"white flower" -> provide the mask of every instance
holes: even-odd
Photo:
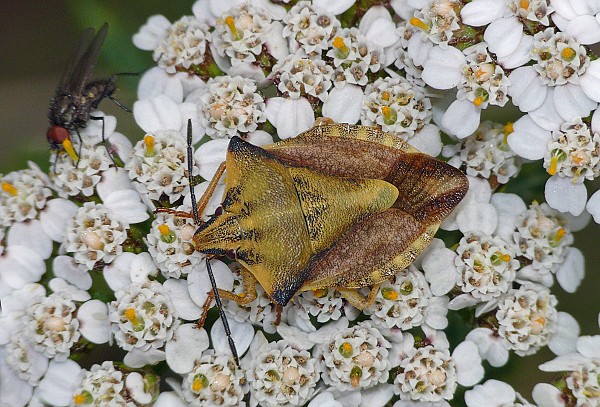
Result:
[[[123,252],[122,244],[127,239],[127,229],[123,224],[111,218],[107,210],[103,205],[91,202],[87,202],[78,210],[77,214],[68,227],[66,239],[63,246],[66,251],[74,254],[74,258],[77,263],[82,264],[91,269],[96,266],[98,262],[109,263],[115,259],[115,257]]]
[[[272,23],[272,19],[261,8],[257,8],[248,3],[232,8],[216,21],[216,29],[213,35],[213,42],[219,55],[229,57],[233,66],[238,65],[243,62],[255,62],[257,56],[262,53],[263,46],[267,41],[268,36]]]
[[[410,23],[421,30],[421,36],[428,39],[435,44],[437,44],[444,48],[448,47],[448,43],[453,37],[453,33],[460,28],[459,21],[458,12],[461,6],[460,2],[453,0],[428,0],[422,9],[415,12],[414,17],[410,19]]]
[[[565,32],[582,44],[588,45],[600,42],[600,23],[597,16],[600,12],[600,6],[594,2],[590,2],[586,3],[585,7],[577,7],[577,3],[570,0],[552,0],[550,4],[555,8],[555,12],[552,17],[553,21],[560,30]]]
[[[376,72],[380,70],[384,61],[385,56],[382,47],[369,42],[366,38],[357,28],[352,27],[339,30],[337,34],[330,42],[330,48],[325,55],[332,58],[335,69],[333,80],[336,87],[342,87],[347,84],[354,84],[363,86],[368,83],[368,72]]]
[[[250,366],[247,370],[247,376],[251,393],[250,406],[258,406],[272,407],[284,405],[302,406],[315,395],[317,382],[319,381],[320,367],[318,360],[312,357],[309,351],[295,348],[283,340],[269,343],[261,348],[257,353],[252,355],[252,360]]]
[[[378,78],[375,82],[366,85],[365,96],[361,110],[361,123],[368,126],[379,125],[383,131],[398,135],[405,140],[410,140],[414,135],[422,130],[431,120],[431,102],[424,94],[422,89],[413,85],[403,77],[389,78]]]
[[[140,373],[134,372],[126,373],[120,370],[116,369],[112,361],[105,361],[100,365],[96,364],[92,366],[90,370],[82,370],[80,374],[82,378],[80,382],[79,387],[74,394],[73,403],[78,406],[95,405],[102,405],[106,403],[113,405],[129,405],[129,403],[144,404],[151,400],[158,391],[158,378],[152,374],[145,374],[143,377]],[[137,379],[142,379],[144,386],[144,390],[140,392],[136,385]]]
[[[115,292],[116,300],[110,303],[109,318],[111,322],[111,327],[118,345],[126,350],[139,349],[143,351],[160,348],[173,337],[174,331],[180,323],[178,319],[173,305],[169,297],[163,293],[163,287],[159,282],[149,281],[142,285],[132,284],[128,290]]]
[[[426,324],[442,324],[438,327],[442,329],[447,325],[446,315],[447,310],[444,306],[448,299],[434,297],[425,278],[421,272],[412,265],[382,284],[372,306],[363,311],[370,316],[374,324],[386,328],[398,328],[403,331]]]
[[[211,78],[208,82],[207,91],[201,90],[199,109],[201,114],[202,126],[206,129],[206,133],[212,138],[230,138],[240,133],[246,133],[256,131],[258,124],[266,120],[264,114],[265,104],[262,96],[258,93],[256,84],[253,80],[237,76],[233,77],[223,76],[215,78]]]
[[[125,168],[139,193],[155,202],[165,201],[171,204],[179,200],[188,188],[189,182],[187,147],[186,140],[176,131],[160,131],[152,135],[148,134],[135,145],[132,157],[126,165]],[[194,172],[191,176],[195,176],[199,174],[198,166],[194,163],[192,168]]]
[[[327,99],[328,91],[332,85],[331,80],[333,72],[333,68],[320,59],[315,58],[311,59],[302,57],[296,54],[287,57],[279,61],[273,68],[270,77],[277,85],[279,93],[284,96],[293,99],[297,99],[301,97],[313,98],[323,101]]]
[[[353,327],[337,332],[317,349],[317,356],[321,362],[323,371],[322,378],[325,383],[336,388],[341,391],[347,391],[355,389],[366,389],[388,380],[391,365],[388,355],[391,345],[376,328],[372,327],[369,322],[365,321]]]
[[[515,255],[515,247],[501,238],[487,235],[471,233],[462,238],[456,251],[458,256],[454,259],[459,273],[458,284],[462,291],[480,301],[484,302],[508,292],[511,287],[520,264]]]
[[[334,289],[320,289],[318,290],[302,292],[292,298],[290,306],[288,308],[288,320],[292,319],[294,320],[289,322],[301,328],[308,326],[311,332],[314,328],[310,321],[311,316],[316,317],[317,323],[324,323],[333,320],[339,319],[344,313],[344,301],[340,292]]]
[[[145,239],[149,252],[165,277],[174,278],[178,278],[183,274],[187,274],[196,267],[203,261],[204,257],[201,253],[195,251],[194,244],[192,240],[196,229],[193,219],[162,214],[158,214],[152,224],[150,232]]]
[[[549,86],[554,86],[563,85],[569,82],[575,84],[579,84],[579,77],[584,74],[586,69],[590,62],[585,48],[567,34],[555,31],[551,27],[534,35],[534,47],[532,51],[533,59],[538,62],[532,66],[541,77],[543,83]]]
[[[185,375],[182,385],[183,397],[193,406],[247,406],[243,399],[248,390],[245,384],[245,376],[242,370],[235,367],[232,360],[229,356],[221,354],[216,354],[209,351],[200,358],[195,361],[193,370]]]
[[[59,362],[55,360],[50,361],[48,369],[43,379],[35,390],[34,397],[38,399],[39,405],[66,406],[73,402],[73,396],[80,383],[80,373],[82,369],[75,361],[68,359],[63,362]]]
[[[32,386],[36,386],[47,370],[49,359],[44,353],[35,349],[33,344],[28,336],[24,331],[20,331],[19,333],[13,336],[5,348],[6,352],[5,359],[6,363],[19,378],[27,382]]]
[[[184,16],[167,28],[162,39],[153,50],[153,58],[157,62],[159,67],[165,69],[168,73],[173,74],[179,69],[194,71],[194,67],[202,64],[205,60],[205,55],[207,51],[207,45],[211,40],[211,34],[206,23],[191,16]]]
[[[442,153],[445,157],[450,157],[449,164],[458,168],[465,164],[467,176],[479,176],[501,184],[507,183],[511,177],[516,177],[521,165],[521,161],[510,149],[506,141],[506,127],[486,120],[479,127],[472,136],[463,139],[457,144],[444,146]]]
[[[9,226],[15,222],[21,222],[37,218],[39,212],[46,206],[48,199],[52,194],[49,184],[48,178],[37,166],[30,164],[30,169],[12,172],[0,178],[1,191],[0,194],[0,226]]]
[[[301,48],[308,55],[320,55],[321,52],[328,49],[328,43],[335,35],[341,26],[335,15],[319,8],[307,1],[299,1],[285,14],[283,19],[284,27],[282,33],[284,37],[289,39],[292,51]]]
[[[535,353],[543,346],[547,345],[552,336],[557,331],[557,321],[558,317],[556,308],[557,300],[546,288],[527,282],[518,289],[513,289],[498,301],[498,310],[495,315],[498,322],[498,333],[504,340],[505,346],[515,351],[516,355],[523,356]]]
[[[59,361],[64,361],[69,356],[71,347],[79,340],[80,336],[79,328],[80,322],[75,316],[77,309],[77,304],[69,297],[67,293],[55,293],[43,298],[40,302],[31,305],[28,310],[27,320],[25,330],[27,338],[32,341],[37,351],[41,352],[49,358],[54,358]],[[89,298],[89,294],[85,293]]]

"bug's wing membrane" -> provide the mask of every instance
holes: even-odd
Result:
[[[82,94],[84,87],[89,80],[93,69],[96,63],[108,31],[108,24],[104,23],[90,43],[90,36],[95,31],[91,28],[86,30],[78,46],[76,53],[77,58],[73,60],[72,64],[65,73],[61,82],[60,89],[65,93],[74,95],[78,95]],[[83,49],[86,43],[89,43],[84,52]]]
[[[65,93],[69,92],[69,85],[72,80],[73,74],[76,66],[81,59],[82,56],[88,48],[94,36],[95,30],[90,27],[85,30],[80,38],[71,58],[69,64],[65,70],[57,88],[57,92]]]
[[[305,291],[330,287],[359,288],[381,283],[405,268],[428,246],[435,232],[418,221],[412,216],[399,209],[391,208],[382,213],[376,214],[355,225],[327,251],[316,256],[310,267],[306,283],[300,290]],[[356,260],[368,257],[371,262],[361,262]]]

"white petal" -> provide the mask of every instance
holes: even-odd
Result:
[[[376,19],[371,23],[366,31],[361,30],[370,42],[384,48],[394,45],[400,38],[396,31],[396,28],[387,10],[381,6],[377,7],[372,7],[361,21],[361,25],[364,19],[371,10],[377,9],[385,11],[388,17],[381,17]]]
[[[190,405],[183,400],[183,399],[179,397],[175,391],[161,391],[156,399],[153,404],[154,407],[187,407]],[[195,4],[201,3],[197,1]]]
[[[561,212],[569,212],[576,216],[580,214],[585,209],[587,197],[587,191],[584,184],[573,184],[570,178],[562,177],[555,175],[547,180],[545,187],[545,197],[549,206]]]
[[[149,17],[144,25],[142,25],[137,33],[133,35],[132,40],[133,44],[139,49],[147,51],[153,51],[158,46],[160,42],[166,34],[166,30],[170,27],[171,23],[167,18],[161,15],[154,15]]]
[[[549,88],[544,103],[538,108],[528,113],[528,116],[541,128],[548,131],[555,131],[559,130],[562,123],[564,123],[564,119],[560,116],[555,107],[554,93],[556,89],[561,87]]]
[[[464,138],[472,134],[478,127],[480,123],[480,119],[481,109],[477,107],[471,102],[467,100],[457,100],[452,103],[444,115],[442,121],[443,126],[449,134],[454,135],[460,139]]]
[[[515,51],[503,57],[498,59],[499,64],[505,69],[514,69],[521,66],[526,64],[531,58],[531,52],[533,48],[533,36],[529,35],[523,35],[519,44]]]
[[[509,241],[515,228],[520,214],[526,210],[527,208],[523,200],[517,194],[496,193],[491,196],[490,203],[496,207],[496,209],[498,216],[498,225],[494,233],[503,237]]]
[[[506,6],[503,1],[493,0],[475,0],[465,5],[460,12],[460,16],[463,23],[472,26],[478,27],[486,25],[502,17],[506,10]]]
[[[68,200],[60,198],[56,198],[47,202],[45,207],[40,216],[40,221],[45,233],[53,240],[58,242],[62,242],[66,233],[66,225],[68,221],[74,217],[78,210],[78,208],[76,204]]]
[[[517,272],[516,275],[517,282],[518,281],[526,280],[538,283],[546,287],[550,288],[554,283],[553,277],[549,270],[545,268],[539,269],[535,269],[530,265],[521,267]]]
[[[600,102],[600,60],[595,60],[590,62],[590,64],[587,68],[585,73],[580,77],[580,85],[584,93],[591,99],[597,102]]]
[[[460,231],[464,234],[471,232],[482,232],[488,234],[492,234],[497,227],[498,217],[495,206],[489,203],[478,203],[465,206],[457,216],[456,221]]]
[[[25,284],[39,281],[46,270],[44,259],[39,255],[27,247],[23,246],[10,246],[0,258],[0,274],[9,287],[16,289],[22,288]]]
[[[600,191],[596,191],[591,197],[588,202],[586,206],[587,211],[593,216],[594,220],[596,223],[600,223]]]
[[[509,77],[511,83],[508,89],[508,94],[511,98],[513,104],[518,107],[523,112],[528,112],[536,109],[541,106],[546,98],[548,87],[543,84],[538,74],[532,66],[516,68]]]
[[[440,134],[440,130],[435,124],[427,124],[418,132],[408,140],[408,143],[422,152],[434,157],[438,156],[441,153],[442,145]]]
[[[581,15],[569,22],[566,31],[570,35],[583,45],[591,45],[600,42],[600,22],[591,15]]]
[[[276,124],[280,109],[285,99],[286,98],[280,97],[267,98],[264,113],[268,121],[272,124]]]
[[[422,264],[425,276],[431,287],[432,293],[437,296],[444,295],[450,291],[456,285],[456,281],[458,274],[454,261],[456,254],[455,252],[446,248],[442,248],[440,249],[432,250],[427,257],[424,258]]]
[[[143,204],[139,195],[135,190],[120,190],[112,193],[105,199],[103,203],[108,210],[112,218],[126,225],[143,222],[149,218],[146,206]]]
[[[362,401],[358,407],[384,407],[391,400],[394,395],[394,385],[385,383],[386,384],[380,384],[370,388],[361,391]]]
[[[466,308],[471,307],[479,303],[479,300],[475,298],[469,294],[461,294],[451,299],[448,305],[449,310],[454,310],[452,311],[460,310]]]
[[[128,352],[123,359],[123,363],[127,366],[133,368],[141,368],[147,365],[154,365],[164,360],[165,360],[165,352],[157,349],[151,348],[147,350],[142,350],[138,348],[134,348],[134,349]],[[172,342],[171,340],[167,345]]]
[[[311,127],[315,121],[313,109],[308,101],[303,97],[296,99],[285,99],[281,105],[276,123],[274,123],[277,129],[277,134],[280,139],[286,139],[295,136]]]
[[[248,134],[245,140],[257,146],[263,146],[272,144],[274,141],[272,136],[268,132],[261,130],[257,130]]]
[[[33,391],[33,386],[20,378],[13,369],[6,364],[6,357],[4,349],[0,349],[0,394],[2,394],[2,398],[1,402],[3,407],[22,407],[27,405],[31,398]]]
[[[490,401],[493,401],[494,406],[513,405],[515,400],[516,394],[513,388],[506,383],[492,379],[486,381],[484,384],[475,386],[474,388],[465,392],[465,402],[468,407],[482,407],[490,405]]]
[[[482,358],[490,363],[494,367],[502,367],[507,363],[509,355],[508,350],[503,345],[500,337],[491,330],[486,328],[475,328],[468,334],[466,338],[476,344],[477,344],[478,351]]]
[[[596,133],[600,133],[600,109],[596,109],[593,114],[592,116],[591,123],[591,127],[592,131]]]
[[[558,356],[565,355],[576,352],[576,345],[580,329],[578,322],[569,314],[565,312],[558,312],[558,319],[556,323],[556,331],[550,339],[548,346],[551,351]]]
[[[565,407],[567,404],[563,397],[563,393],[559,389],[552,385],[547,383],[537,383],[532,392],[532,397],[535,403],[540,406],[549,407]]]
[[[148,281],[149,277],[155,277],[158,273],[158,269],[149,253],[145,252],[136,255],[131,262],[129,268],[130,279],[133,284],[137,284],[142,285]]]
[[[436,329],[441,330],[445,329],[448,325],[448,318],[447,320],[449,298],[445,296],[437,297],[433,297],[430,301],[425,321],[432,328]]]
[[[570,353],[572,354],[563,355],[559,356],[548,362],[543,363],[539,367],[540,370],[548,372],[554,372],[576,370],[581,364],[585,364],[589,362],[588,358],[578,353]]]
[[[331,392],[322,392],[316,395],[311,401],[308,405],[308,407],[344,407],[344,405],[338,401],[337,402]]]
[[[433,43],[426,38],[424,38],[420,35],[413,35],[411,39],[409,40],[407,50],[408,55],[413,61],[416,66],[423,66],[427,61],[429,57],[429,54],[432,49],[437,48]]]
[[[197,328],[194,323],[180,325],[177,329],[172,340],[166,343],[165,348],[167,365],[175,372],[181,374],[189,373],[193,369],[195,361],[201,357],[203,352],[208,349],[209,343],[209,339],[206,330]]]
[[[165,70],[158,67],[154,67],[146,71],[139,81],[137,94],[139,100],[147,99],[161,95],[164,95],[175,102],[179,103],[183,101],[183,96],[184,92],[182,83],[180,79],[177,75],[170,75]]]
[[[360,87],[355,85],[347,84],[342,88],[333,88],[329,93],[328,99],[324,102],[322,110],[323,117],[331,118],[337,123],[348,123],[352,124],[357,123],[360,118],[360,111],[363,99],[363,93]]]
[[[239,357],[241,357],[248,349],[254,337],[254,329],[251,323],[241,323],[229,317],[228,322],[233,340]],[[210,335],[214,350],[219,353],[230,355],[231,352],[223,324],[220,317],[212,326]]]
[[[188,290],[193,301],[198,305],[202,306],[207,298],[207,293],[212,290],[211,284],[208,275],[205,262],[202,262],[199,266],[188,275]],[[233,274],[226,264],[219,260],[214,259],[210,261],[211,267],[217,286],[222,289],[229,291],[233,290]]]
[[[422,74],[422,78],[425,83],[434,88],[444,90],[454,88],[462,78],[461,66],[465,64],[465,57],[463,53],[454,47],[450,47],[443,49],[440,47],[434,47],[429,52],[427,61],[425,63]]]
[[[127,289],[131,283],[130,270],[131,264],[137,256],[135,253],[125,252],[118,256],[108,265],[104,267],[102,274],[108,286],[114,291],[118,291]]]
[[[163,94],[135,102],[133,108],[133,113],[137,124],[147,133],[152,133],[164,130],[173,130],[178,131],[182,126],[182,120],[178,104]]]
[[[275,21],[271,23],[271,28],[266,36],[267,39],[265,45],[272,56],[277,60],[283,59],[289,54],[288,41],[282,36],[283,26],[280,21]]]
[[[203,312],[202,308],[194,303],[191,298],[188,289],[186,280],[174,279],[170,279],[164,282],[163,286],[172,302],[179,317],[185,320],[194,320],[199,319]]]
[[[341,14],[351,7],[355,2],[352,0],[314,0],[313,5],[325,10],[326,11],[335,15]]]
[[[538,160],[543,158],[547,148],[548,143],[551,139],[551,133],[543,129],[533,122],[533,121],[527,114],[513,124],[514,131],[509,135],[507,141],[509,146],[517,155],[530,160]]]
[[[146,405],[152,401],[153,397],[152,393],[145,391],[147,387],[143,376],[137,372],[131,372],[126,376],[125,384],[127,391],[128,396],[141,405]],[[150,386],[148,389],[149,390],[153,389]]]
[[[36,393],[41,400],[48,404],[55,406],[68,406],[72,401],[73,396],[80,384],[79,376],[82,369],[77,363],[71,360],[67,360],[63,362],[57,362],[53,360],[50,363],[47,371],[44,377],[36,389]]]
[[[577,351],[583,356],[589,359],[600,359],[600,335],[588,336],[590,335],[585,335],[578,338],[577,343]]]
[[[227,149],[229,143],[229,139],[214,139],[216,140],[211,140],[201,145],[194,153],[194,159],[197,163],[200,169],[200,176],[206,180],[211,180],[220,164],[225,161]]]
[[[486,29],[484,35],[484,41],[487,42],[489,51],[496,54],[500,59],[515,52],[521,41],[523,35],[523,26],[516,17],[507,17],[494,20]]]
[[[577,14],[569,0],[551,0],[550,3],[552,7],[556,9],[556,14],[560,14],[565,19],[571,20],[577,16]]]
[[[77,313],[77,318],[80,323],[79,332],[89,341],[96,344],[100,344],[107,343],[110,338],[110,326],[108,318],[108,311],[107,306],[104,302],[97,300],[90,300],[81,305]]]
[[[557,111],[564,120],[568,122],[580,117],[586,117],[598,106],[597,102],[592,100],[587,97],[580,86],[569,83],[564,85],[555,87],[554,94],[554,105]]]
[[[457,379],[458,383],[464,386],[472,386],[480,381],[484,375],[484,371],[478,351],[477,345],[469,340],[465,340],[455,348],[452,356],[456,363]]]
[[[585,272],[584,263],[584,257],[580,250],[573,247],[569,247],[566,255],[562,263],[556,273],[556,278],[561,287],[568,293],[575,293],[584,277]]]
[[[59,255],[53,259],[52,268],[53,274],[57,277],[61,278],[79,288],[87,291],[92,285],[92,279],[86,267],[75,263],[72,257]]]
[[[24,246],[35,252],[44,259],[48,259],[52,253],[53,245],[52,239],[45,233],[39,220],[34,219],[27,222],[22,222],[14,223],[8,232],[6,239],[8,246]]]

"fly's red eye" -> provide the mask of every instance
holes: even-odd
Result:
[[[48,141],[52,143],[61,144],[67,139],[70,139],[70,135],[69,131],[65,128],[61,126],[53,126],[48,129],[47,136]]]

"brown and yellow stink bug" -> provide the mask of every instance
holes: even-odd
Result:
[[[468,187],[467,177],[456,168],[420,152],[397,137],[374,128],[347,124],[320,124],[293,138],[262,148],[253,145],[237,137],[231,138],[225,161],[220,166],[197,205],[201,214],[226,168],[225,189],[221,211],[199,226],[193,238],[195,249],[210,256],[233,253],[244,268],[242,274],[245,292],[241,295],[215,288],[208,298],[199,325],[203,322],[214,298],[220,307],[218,296],[246,305],[256,298],[255,282],[259,283],[280,311],[297,292],[335,287],[355,308],[364,309],[374,301],[380,284],[408,266],[430,243],[440,224],[466,194]],[[359,293],[358,288],[373,287],[367,297]]]

